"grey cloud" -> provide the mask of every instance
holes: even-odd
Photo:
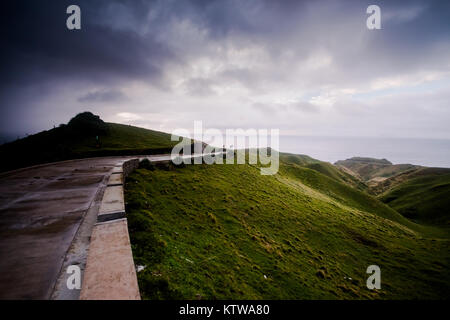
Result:
[[[36,81],[44,81],[50,78],[77,79],[95,82],[101,81],[108,82],[118,77],[133,78],[149,78],[161,76],[161,69],[163,62],[174,57],[169,49],[155,39],[151,34],[141,36],[130,30],[115,30],[109,26],[95,24],[96,16],[101,15],[101,10],[90,16],[84,9],[89,12],[87,3],[81,3],[82,11],[82,29],[77,31],[70,31],[65,28],[65,9],[68,1],[47,1],[31,2],[17,1],[9,5],[7,18],[2,20],[2,26],[12,31],[7,33],[3,38],[5,42],[1,55],[1,62],[2,80],[12,84],[32,83]]]
[[[0,124],[6,135],[14,130],[25,131],[34,122],[37,129],[46,129],[47,122],[38,122],[33,116],[49,112],[59,120],[70,118],[79,102],[109,102],[111,110],[137,113],[157,109],[162,113],[176,110],[180,116],[194,114],[198,117],[236,118],[232,113],[234,104],[245,101],[238,109],[247,116],[254,110],[260,110],[265,118],[257,121],[274,121],[274,114],[289,113],[295,125],[295,114],[325,114],[321,108],[299,98],[299,103],[277,104],[273,101],[302,97],[345,88],[368,89],[372,80],[419,72],[450,71],[450,47],[448,43],[450,31],[450,1],[377,1],[382,11],[382,30],[370,31],[365,28],[366,8],[373,1],[273,1],[269,0],[253,1],[122,1],[116,0],[82,1],[39,1],[7,0],[3,11],[4,15],[0,21],[0,34],[3,42],[0,57]],[[65,29],[66,7],[75,2],[82,8],[82,30],[74,32]],[[366,109],[344,99],[332,107],[342,110],[341,114],[366,115]],[[129,83],[137,84],[141,88],[155,88],[142,97],[129,96],[131,102],[124,111],[121,104],[128,94]],[[215,111],[188,100],[203,96],[210,106],[221,106]],[[231,85],[241,87],[240,96],[227,91],[219,96],[215,92]],[[253,48],[262,56],[247,55],[239,56]],[[185,92],[173,94],[180,82]],[[102,103],[93,103],[94,107],[103,110]],[[405,110],[405,105],[399,102],[397,110]],[[210,65],[204,68],[201,61],[207,61]],[[430,106],[435,103],[434,96],[429,101]],[[91,88],[105,88],[97,92]]]
[[[83,85],[88,87],[93,85],[106,87],[120,85],[125,82],[140,80],[155,86],[163,86],[164,78],[164,66],[170,61],[176,61],[176,56],[165,44],[156,39],[155,35],[149,33],[142,35],[130,29],[114,29],[114,18],[107,23],[99,23],[105,10],[112,2],[102,1],[75,1],[81,7],[82,21],[82,30],[70,31],[65,27],[67,6],[74,3],[66,0],[56,1],[30,1],[18,0],[16,1],[7,1],[1,9],[4,14],[0,20],[0,34],[3,42],[0,56],[0,123],[5,133],[29,130],[26,122],[18,121],[20,116],[33,113],[35,108],[50,95],[58,94],[71,86],[78,89]],[[143,8],[138,2],[123,2],[132,8]],[[25,92],[34,93],[25,96]],[[59,109],[63,106],[52,106]],[[41,124],[41,129],[47,128]]]
[[[186,89],[190,95],[197,96],[202,96],[202,97],[215,95],[217,93],[216,92],[213,88],[213,83],[214,82],[209,79],[203,78],[192,78],[187,80],[184,84]]]
[[[258,102],[252,104],[252,107],[265,113],[271,114],[282,113],[319,113],[321,109],[317,106],[308,102],[302,101],[297,102],[283,103],[262,103]]]
[[[305,112],[309,112],[316,113],[320,112],[320,111],[319,107],[307,102],[298,102],[296,103],[292,103],[290,106],[292,109]]]
[[[105,89],[107,90],[101,90],[93,91],[89,92],[82,96],[78,98],[79,103],[80,102],[114,102],[126,100],[127,97],[120,91],[118,90],[111,90]]]

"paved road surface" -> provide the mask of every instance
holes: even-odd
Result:
[[[109,175],[115,166],[119,166],[126,160],[134,157],[111,157],[68,161],[30,168],[0,175],[0,299],[50,299],[67,253],[78,229],[90,210],[98,210],[99,203]],[[169,160],[170,156],[150,156],[153,161]]]
[[[113,171],[120,170],[124,161],[138,157],[119,157],[97,158],[67,161],[22,169],[12,172],[0,174],[0,299],[73,299],[79,297],[60,289],[64,286],[60,277],[64,263],[84,265],[90,241],[92,229],[96,221],[104,190]],[[153,161],[170,161],[170,155],[147,156]]]

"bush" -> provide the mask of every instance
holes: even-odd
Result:
[[[148,272],[147,272],[139,277],[139,287],[144,299],[157,300],[178,300],[183,298],[181,294],[178,291],[171,288],[167,280],[167,279],[156,277],[152,275]]]
[[[147,159],[142,160],[139,164],[139,168],[142,169],[146,169],[152,171],[156,170],[154,165],[150,160],[146,158]]]
[[[106,123],[97,115],[95,115],[90,112],[84,112],[80,113],[70,120],[66,128],[67,128],[72,135],[83,136],[94,136],[106,134],[108,127]]]

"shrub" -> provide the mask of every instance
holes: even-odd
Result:
[[[142,169],[146,169],[152,171],[156,170],[154,165],[150,160],[146,158],[147,159],[142,160],[139,164],[139,168]]]
[[[90,112],[84,112],[80,113],[70,120],[67,126],[67,128],[72,135],[83,136],[103,135],[107,133],[108,125],[97,115],[95,115]]]

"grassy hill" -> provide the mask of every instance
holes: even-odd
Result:
[[[368,182],[372,179],[377,178],[388,178],[406,171],[413,169],[419,168],[420,167],[415,165],[409,164],[400,164],[394,165],[389,161],[385,159],[379,159],[359,157],[354,157],[349,159],[337,161],[335,165],[339,167],[344,167],[350,170],[364,182]],[[378,179],[374,181],[376,183],[383,179]]]
[[[280,169],[281,176],[285,179],[300,181],[303,185],[307,186],[334,200],[338,203],[367,212],[370,212],[386,218],[403,224],[414,229],[420,228],[420,226],[414,225],[397,212],[374,197],[356,188],[337,178],[333,178],[318,171],[310,169],[308,165],[304,167],[293,164],[281,162]]]
[[[0,146],[0,171],[5,171],[37,164],[72,159],[90,157],[120,155],[170,153],[173,146],[179,142],[171,141],[171,134],[120,124],[106,123],[92,113],[86,112],[78,115],[70,120],[68,124],[46,131],[9,143]]]
[[[280,162],[288,164],[290,164],[303,165],[301,166],[307,165],[321,163],[321,161],[313,158],[309,156],[305,155],[294,154],[288,153],[281,153],[279,154]]]
[[[377,299],[444,298],[450,295],[450,278],[447,271],[450,259],[448,232],[438,228],[421,226],[408,220],[375,198],[351,186],[337,170],[307,156],[281,154],[279,174],[271,176],[262,176],[257,165],[188,165],[182,168],[168,167],[154,170],[138,169],[126,181],[126,197],[128,221],[135,263],[146,267],[137,275],[143,298],[152,299],[186,298],[191,299]],[[382,290],[372,291],[366,288],[366,268],[373,264],[380,265],[382,272]]]
[[[356,188],[360,190],[367,190],[367,186],[359,179],[347,171],[340,167],[332,165],[332,164],[315,159],[312,158],[306,155],[299,155],[287,153],[280,153],[280,160],[282,165],[289,165],[297,167],[309,168],[337,181],[348,185]]]
[[[367,192],[378,197],[379,199],[410,220],[429,225],[430,224],[445,227],[450,227],[450,169],[444,168],[430,168],[407,164],[394,165],[385,159],[377,159],[357,157],[336,162],[336,166],[350,170],[358,177],[366,183],[368,187]]]
[[[380,195],[380,200],[392,207],[404,216],[408,218],[422,223],[439,225],[443,226],[450,227],[450,169],[442,168],[421,168],[421,169],[396,177],[390,181],[388,190]]]

